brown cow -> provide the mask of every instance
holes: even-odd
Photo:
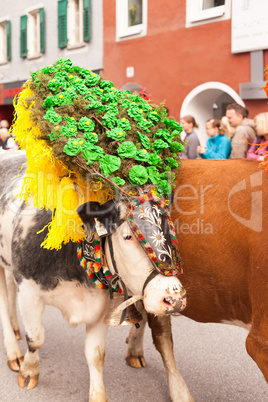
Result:
[[[187,291],[187,306],[182,314],[198,322],[231,323],[249,328],[246,346],[249,355],[253,358],[268,382],[268,212],[264,204],[268,197],[268,174],[260,170],[258,161],[245,159],[236,160],[185,160],[183,164],[174,196],[173,209],[173,221],[176,227],[180,252],[183,262],[184,272],[180,279]],[[155,344],[162,355],[169,379],[171,369],[170,365],[176,370],[172,354],[171,326],[167,317],[161,319],[148,317]],[[135,352],[138,348],[134,341],[133,329],[128,338],[129,345],[126,359],[130,365],[137,366]],[[170,339],[169,346],[163,340]]]

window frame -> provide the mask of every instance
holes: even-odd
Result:
[[[25,9],[25,14],[20,17],[21,24],[20,27],[20,57],[23,58],[29,59],[29,60],[38,58],[42,56],[45,52],[45,13],[43,4],[37,4],[33,7]]]
[[[137,37],[144,36],[147,34],[148,8],[148,0],[142,0],[142,13],[143,23],[128,27],[128,0],[116,0],[116,39],[117,41],[136,38]]]
[[[0,65],[6,64],[11,61],[11,22],[9,17],[5,17],[0,19],[1,39],[2,46],[0,46],[2,51],[0,59]]]
[[[206,9],[202,10],[203,2],[205,0],[187,0],[186,5],[186,27],[191,27],[197,25],[209,23],[223,20],[231,18],[231,0],[225,0],[225,5],[213,7]]]
[[[85,46],[87,42],[91,41],[91,0],[78,0],[79,5],[78,10],[79,15],[78,16],[79,22],[78,27],[79,31],[78,33],[79,39],[75,41],[75,34],[73,31],[77,25],[75,19],[74,13],[75,7],[75,0],[58,0],[58,47],[62,49],[67,47],[67,50],[70,50]]]

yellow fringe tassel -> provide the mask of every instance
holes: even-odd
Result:
[[[48,224],[48,233],[44,241],[41,246],[48,249],[60,249],[62,246],[70,241],[77,242],[85,239],[82,222],[76,211],[80,205],[90,200],[103,203],[113,198],[113,194],[105,188],[93,189],[88,188],[82,178],[75,176],[75,178],[69,179],[70,173],[63,163],[55,158],[50,147],[46,143],[45,141],[40,139],[41,133],[39,128],[35,125],[31,119],[31,107],[26,102],[33,94],[27,82],[24,87],[18,98],[14,103],[16,117],[13,127],[13,132],[21,148],[26,150],[27,160],[27,168],[21,191],[19,197],[27,202],[31,199],[35,206],[41,209],[51,210],[53,213],[52,221]]]

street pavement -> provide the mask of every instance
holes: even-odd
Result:
[[[228,401],[239,402],[268,402],[268,386],[256,364],[246,353],[245,344],[247,333],[246,329],[220,324],[204,324],[196,323],[184,317],[172,317],[175,356],[177,364],[196,402],[224,402]],[[46,307],[43,320],[46,330],[46,340],[40,352],[40,365],[41,371],[38,386],[32,390],[20,389],[17,384],[17,374],[8,369],[2,339],[0,343],[0,362],[1,372],[0,402],[88,402],[89,375],[86,360],[84,354],[84,344],[85,326],[81,325],[71,330],[59,311],[51,307]],[[126,365],[124,358],[126,347],[125,341],[130,327],[110,327],[107,338],[104,379],[108,402],[170,402],[167,380],[161,358],[153,345],[149,328],[146,329],[144,347],[147,367],[140,369],[134,369]],[[20,343],[22,350],[26,351],[26,344],[23,339]],[[24,339],[24,329],[22,335]]]

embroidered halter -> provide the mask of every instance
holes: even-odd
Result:
[[[155,269],[147,279],[144,285],[143,291],[150,280],[158,273],[164,275],[173,276],[182,273],[182,263],[177,249],[178,243],[169,211],[164,201],[150,193],[133,199],[128,202],[126,217],[120,223],[127,221],[135,237],[142,246]],[[77,253],[80,264],[93,282],[101,289],[107,289],[121,293],[126,293],[125,286],[121,280],[122,286],[120,287],[118,283],[119,276],[115,277],[110,271],[107,264],[102,265],[100,238],[96,232],[86,241],[79,242],[77,246]],[[112,250],[112,246],[110,236],[108,236],[110,251]],[[165,217],[169,227],[165,227]],[[113,259],[113,264],[116,272],[116,264]]]
[[[182,266],[181,259],[178,252],[178,242],[176,237],[173,223],[168,209],[164,201],[156,197],[151,193],[150,193],[134,199],[128,204],[126,219],[134,235],[145,251],[148,257],[151,261],[154,267],[160,274],[170,276],[182,273]],[[169,227],[165,227],[165,221],[164,217],[165,217]],[[151,206],[150,200],[154,206]]]
[[[102,265],[101,257],[101,253],[100,240],[98,237],[97,233],[94,233],[90,239],[86,241],[82,241],[78,242],[77,247],[77,253],[79,261],[81,266],[85,271],[91,280],[101,289],[110,289],[110,280],[113,276],[109,269],[107,265]],[[115,285],[112,281],[111,285],[114,291],[119,293],[123,293],[123,291],[117,282]]]

